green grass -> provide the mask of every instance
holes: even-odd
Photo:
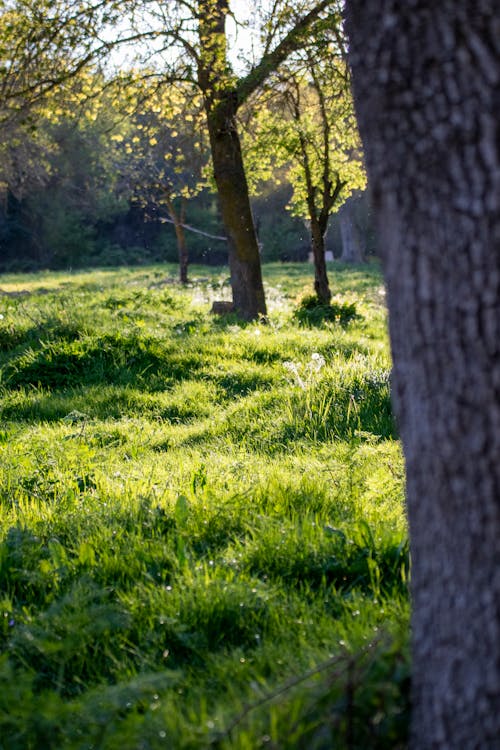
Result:
[[[322,318],[304,327],[294,314],[298,297],[310,284],[310,266],[275,263],[265,267],[270,322],[245,324],[233,317],[215,318],[208,313],[212,300],[228,297],[227,271],[192,268],[193,283],[185,290],[172,281],[177,269],[166,267],[0,277],[0,750],[48,749],[265,748],[404,748],[407,734],[409,666],[407,652],[409,559],[403,495],[403,462],[390,407],[390,367],[383,290],[378,268],[331,267],[331,281],[338,305],[355,306],[357,316],[345,324]]]

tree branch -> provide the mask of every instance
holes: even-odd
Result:
[[[198,229],[184,223],[180,223],[180,226],[187,230],[201,235],[213,239],[223,241],[227,241],[227,236],[220,236],[211,234]],[[160,217],[159,221],[162,223],[168,223],[175,224],[174,220],[164,217]]]
[[[262,84],[271,73],[294,51],[300,48],[306,35],[310,32],[311,28],[320,18],[321,13],[331,5],[336,10],[338,6],[337,0],[321,0],[316,7],[298,21],[279,44],[271,51],[263,55],[261,61],[245,76],[239,79],[236,88],[237,107],[241,106]],[[332,18],[338,13],[332,12]]]

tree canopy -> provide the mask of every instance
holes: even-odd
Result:
[[[354,191],[365,187],[366,179],[361,148],[350,90],[349,72],[345,62],[343,47],[338,44],[338,36],[325,30],[314,46],[308,44],[292,55],[268,80],[256,103],[249,108],[248,123],[249,137],[245,139],[247,163],[252,186],[258,187],[259,179],[270,176],[275,170],[283,170],[293,189],[289,205],[291,212],[307,221],[310,227],[312,252],[315,263],[315,291],[321,301],[328,304],[331,296],[326,272],[324,239],[330,215],[338,210]]]

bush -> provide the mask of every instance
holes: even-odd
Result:
[[[322,302],[316,294],[310,294],[301,298],[294,314],[295,319],[302,325],[307,326],[318,326],[326,322],[338,323],[342,326],[346,326],[353,320],[361,317],[357,312],[355,303],[333,301],[329,304]]]

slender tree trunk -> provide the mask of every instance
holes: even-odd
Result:
[[[314,290],[319,300],[323,303],[328,305],[331,300],[331,292],[328,279],[325,256],[325,250],[324,233],[316,217],[310,217],[311,237],[311,247],[313,256],[315,276],[314,281]]]
[[[182,284],[188,284],[188,275],[189,257],[184,228],[185,218],[185,200],[181,197],[181,207],[178,214],[170,195],[167,195],[166,200],[168,211],[173,223],[176,236],[179,262],[179,279]]]
[[[493,750],[500,742],[500,154],[499,150],[500,72],[500,35],[498,5],[494,0],[415,0],[411,2],[349,0],[347,18],[356,102],[379,229],[387,285],[394,370],[395,404],[406,458],[408,507],[412,556],[413,717],[412,744],[414,749]]]
[[[316,204],[317,188],[314,184],[307,145],[305,138],[299,130],[299,137],[302,166],[304,173],[306,192],[306,200],[309,218],[311,238],[311,247],[313,258],[315,275],[314,282],[315,293],[321,302],[328,305],[331,300],[331,294],[326,267],[325,250],[325,244],[324,240],[328,223],[329,213],[341,188],[338,180],[333,194],[332,185],[328,178],[328,174],[324,174],[323,187],[320,197],[321,201],[321,207],[318,211]],[[302,116],[300,108],[299,92],[297,87],[296,98],[292,100],[294,117],[300,127]]]
[[[365,259],[360,234],[356,225],[351,201],[348,199],[339,211],[339,222],[342,245],[342,253],[340,259],[343,263],[356,264],[363,263]]]
[[[179,227],[180,231],[177,235],[179,255],[179,271],[180,281],[183,285],[188,283],[188,276],[189,256],[185,234],[184,227],[186,220],[186,198],[181,198],[180,218]]]

